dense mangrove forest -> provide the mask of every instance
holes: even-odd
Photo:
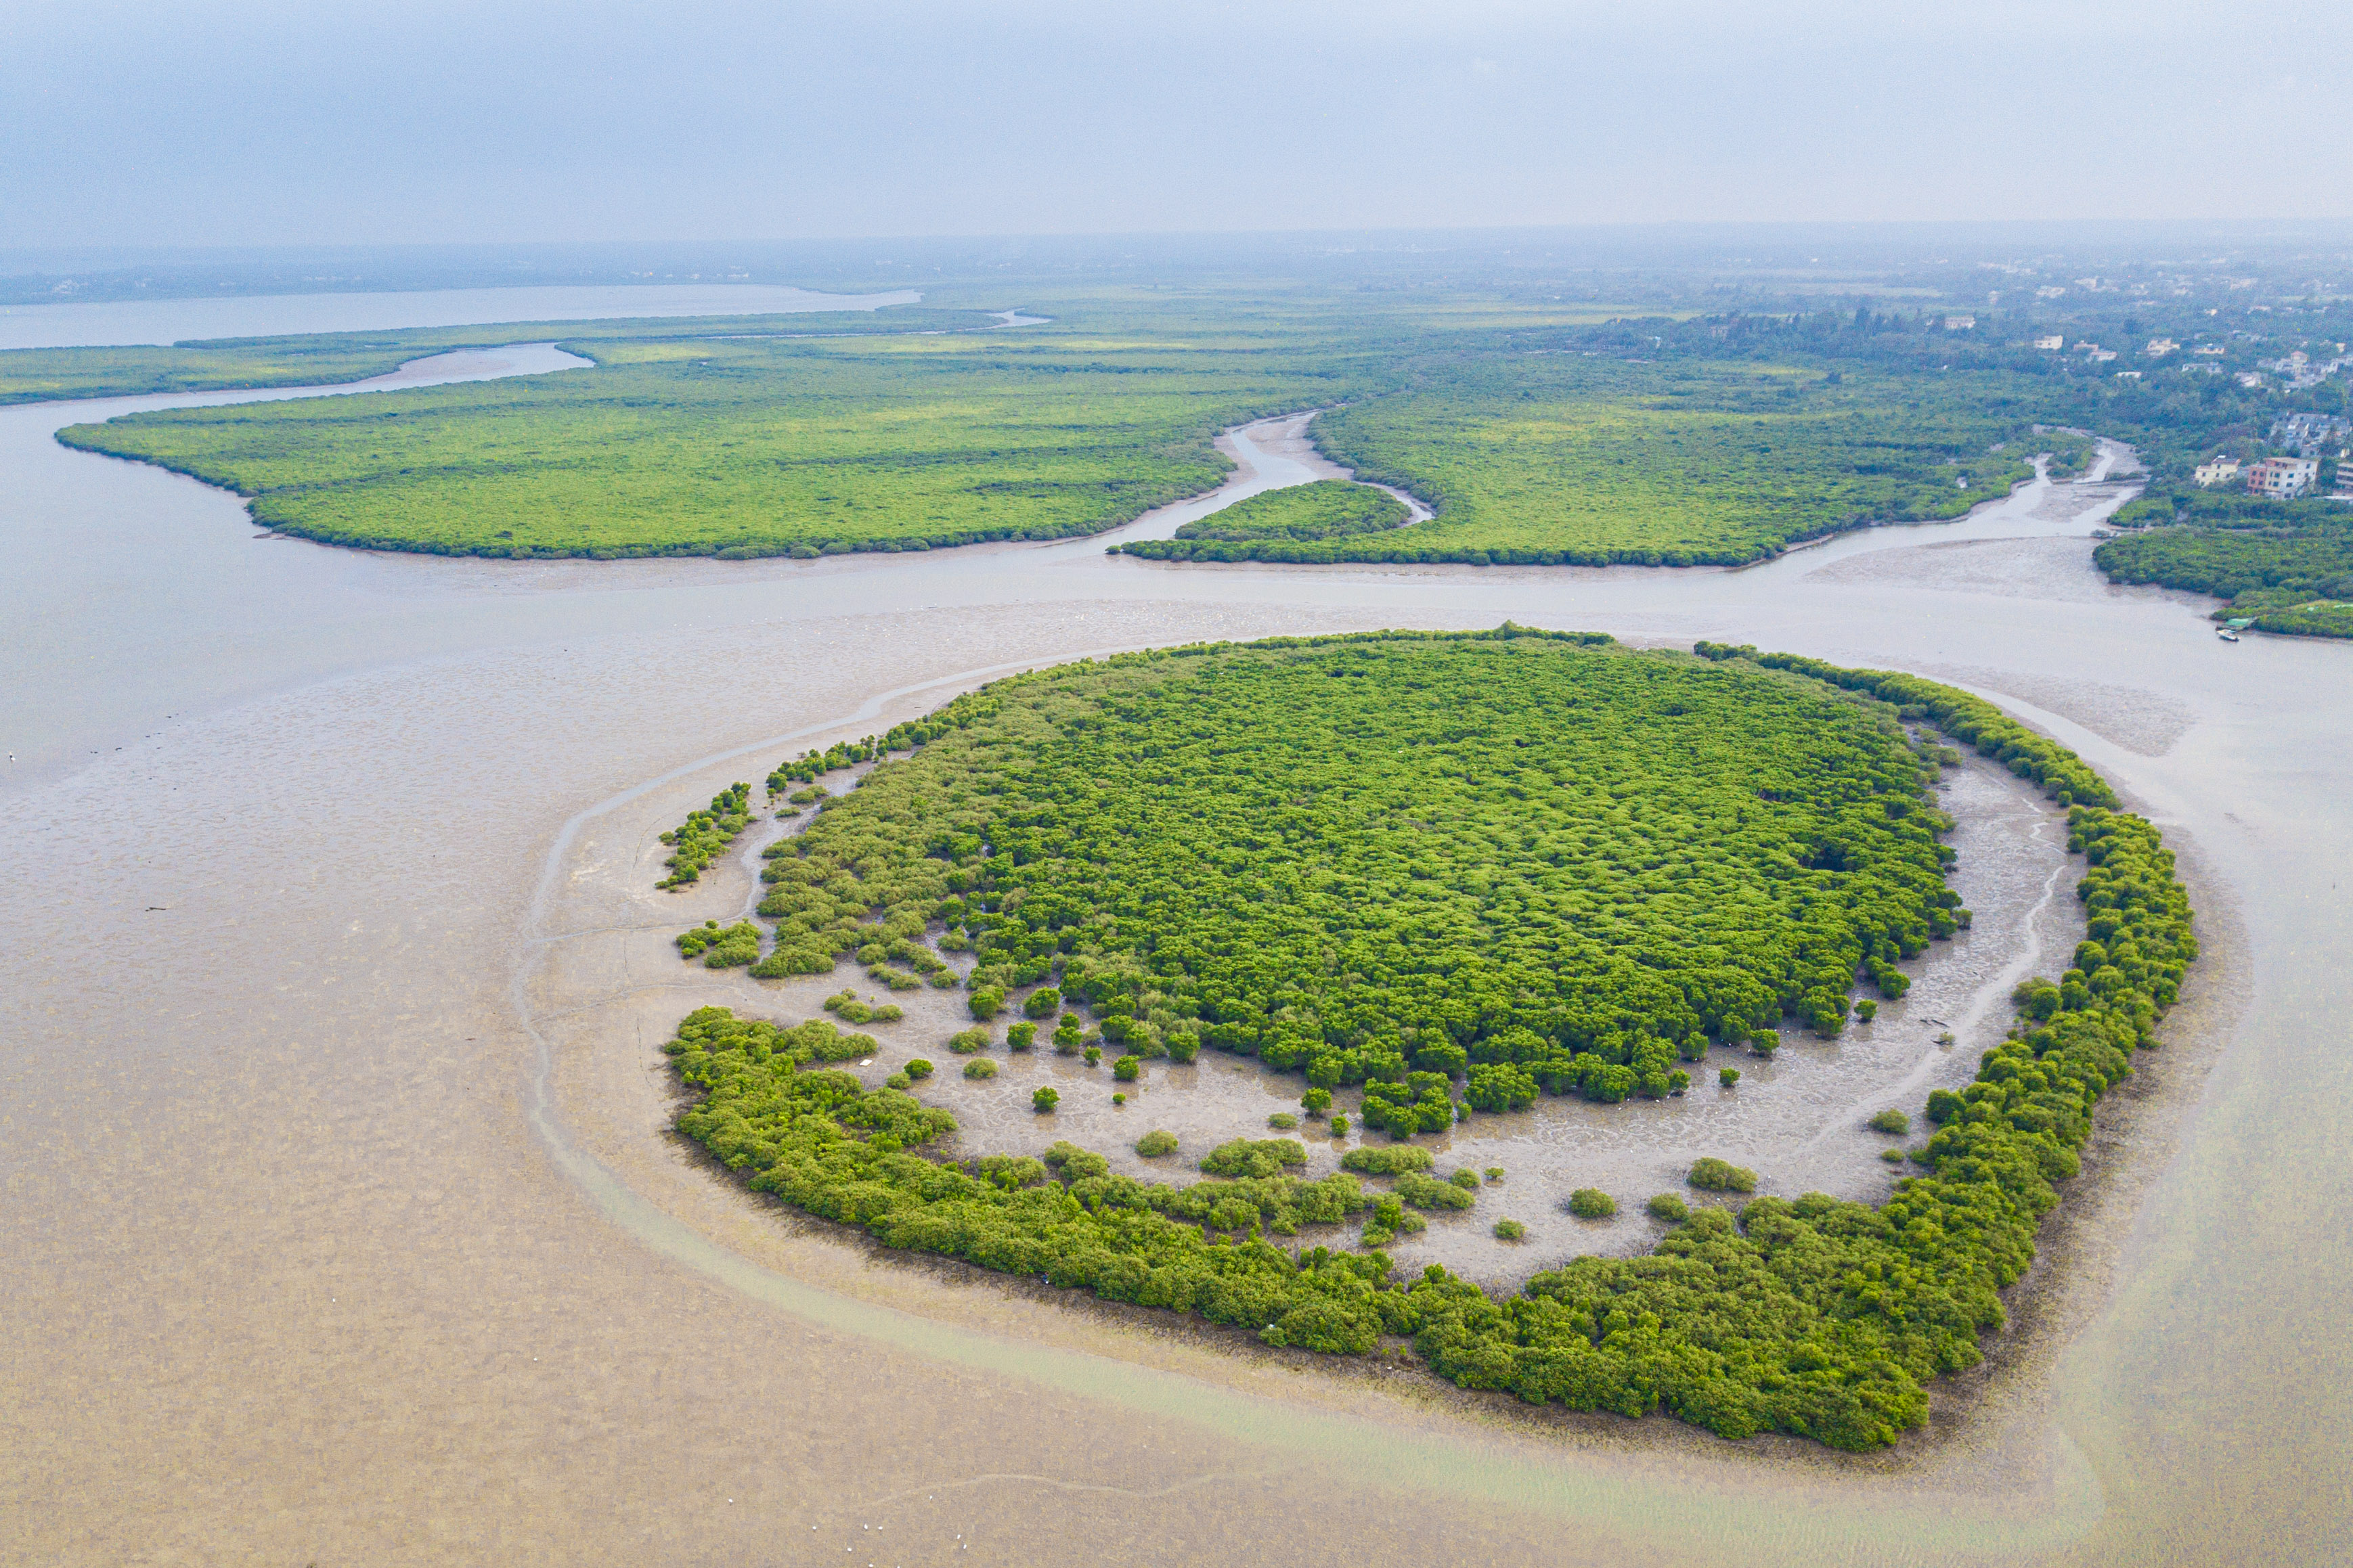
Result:
[[[1136,292],[1054,302],[1051,321],[1008,331],[972,331],[976,311],[902,308],[767,322],[599,322],[542,330],[595,368],[376,395],[140,413],[60,432],[68,445],[157,464],[243,493],[257,522],[287,534],[364,548],[512,558],[678,556],[801,557],[1093,535],[1221,483],[1230,467],[1211,444],[1220,429],[1268,415],[1321,407],[1316,439],[1364,478],[1419,496],[1437,514],[1414,528],[1378,489],[1328,480],[1303,498],[1267,496],[1135,552],[1171,560],[1684,564],[1747,561],[1838,528],[1954,516],[2029,472],[2044,389],[2006,369],[1953,377],[1936,365],[1822,359],[1844,340],[1799,334],[1778,342],[1686,331],[1636,340],[1576,309],[1373,307],[1295,292],[1273,303],[1218,296],[1179,302]],[[387,369],[414,354],[516,339],[511,328],[0,354],[0,396],[332,381]]]
[[[1384,532],[1404,525],[1411,516],[1404,503],[1374,486],[1328,479],[1258,494],[1196,521],[1181,524],[1172,539],[1135,541],[1120,547],[1127,554],[1162,560],[1313,562],[1340,559],[1336,542],[1357,535]]]
[[[828,1065],[873,1044],[823,1019],[791,1027],[712,1007],[691,1013],[667,1048],[690,1100],[678,1126],[755,1189],[881,1240],[1249,1331],[1269,1344],[1336,1354],[1405,1352],[1461,1386],[1634,1416],[1660,1410],[1731,1437],[1783,1430],[1850,1449],[1884,1446],[1926,1421],[1930,1382],[1978,1361],[2087,1136],[2096,1102],[2149,1047],[2197,949],[2170,853],[2080,759],[1970,695],[1922,679],[1709,643],[1684,656],[1510,626],[1476,635],[1383,634],[1179,648],[1067,666],[997,682],[858,748],[882,760],[772,854],[761,931],[733,958],[776,974],[825,973],[842,960],[970,991],[979,1065],[1003,1011],[1137,1058],[1225,1050],[1304,1079],[1306,1104],[1329,1085],[1362,1084],[1370,1142],[1317,1179],[1293,1139],[1236,1140],[1203,1153],[1190,1180],[1137,1181],[1067,1142],[1037,1157],[965,1149],[950,1112],[918,1097],[913,1062],[877,1085]],[[1703,1160],[1690,1180],[1707,1198],[1651,1200],[1663,1236],[1645,1257],[1577,1258],[1500,1298],[1438,1266],[1401,1277],[1383,1246],[1476,1200],[1480,1173],[1436,1176],[1418,1137],[1551,1094],[1577,1094],[1638,1116],[1715,1046],[1844,1028],[1857,985],[1900,992],[1894,963],[1967,921],[1941,875],[1950,857],[1929,789],[1957,742],[2000,763],[2065,806],[2086,929],[2066,973],[2020,985],[2014,1021],[1964,1091],[1939,1090],[1915,1110],[1935,1130],[1882,1205],[1770,1192],[1772,1173]],[[816,752],[779,769],[772,789],[825,771]],[[1580,1192],[1581,1215],[1615,1210],[1610,1194]],[[938,955],[970,952],[963,978]]]
[[[2239,494],[2154,489],[2120,510],[2117,521],[2137,531],[2098,545],[2094,560],[2114,582],[2158,585],[2213,595],[2225,601],[2214,618],[2250,620],[2258,629],[2286,635],[2353,637],[2353,518],[2343,503],[2323,499],[2281,501]]]

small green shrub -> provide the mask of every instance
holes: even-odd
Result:
[[[1328,1111],[1333,1100],[1331,1090],[1321,1086],[1309,1088],[1302,1097],[1303,1110],[1310,1114],[1323,1114]]]
[[[911,1087],[913,1080],[905,1071],[902,1070],[888,1075],[884,1081],[885,1087],[904,1091]]]
[[[1124,1082],[1134,1082],[1140,1077],[1141,1061],[1138,1057],[1131,1054],[1119,1057],[1113,1062],[1113,1072],[1115,1079]]]
[[[1046,986],[1032,992],[1023,1004],[1023,1012],[1029,1019],[1040,1020],[1054,1015],[1060,1006],[1062,1000],[1060,992],[1053,986]]]
[[[968,998],[967,1005],[971,1015],[977,1021],[986,1022],[992,1019],[1002,1011],[1005,1004],[1004,992],[991,985],[973,991]]]
[[[869,1005],[859,1000],[854,992],[846,989],[826,999],[823,1007],[849,1023],[859,1024],[897,1022],[904,1017],[903,1010],[894,1004]]]
[[[1486,1167],[1483,1172],[1485,1181],[1491,1184],[1501,1184],[1505,1179],[1505,1170],[1502,1167]]]
[[[1349,1132],[1349,1121],[1345,1115],[1335,1115],[1330,1121],[1330,1133],[1333,1138],[1345,1138]]]
[[[1577,1217],[1585,1219],[1601,1219],[1614,1216],[1618,1205],[1610,1195],[1598,1189],[1581,1188],[1572,1193],[1567,1204],[1568,1211]]]
[[[970,1168],[976,1177],[1001,1191],[1015,1192],[1045,1181],[1048,1176],[1048,1169],[1044,1163],[1032,1156],[992,1154],[973,1161]]]
[[[1065,1142],[1058,1142],[1046,1153],[1043,1160],[1049,1167],[1056,1169],[1067,1179],[1076,1181],[1103,1176],[1109,1174],[1109,1163],[1103,1155],[1079,1148]]]
[[[1741,1078],[1740,1070],[1727,1067],[1720,1069],[1718,1077],[1720,1086],[1726,1089],[1735,1087]]]
[[[1033,1110],[1039,1112],[1050,1112],[1058,1107],[1060,1096],[1057,1090],[1050,1087],[1039,1087],[1033,1093],[1032,1099]]]
[[[1468,1168],[1452,1171],[1448,1179],[1455,1186],[1475,1192],[1481,1184],[1480,1173]]]
[[[1155,1158],[1176,1152],[1180,1143],[1176,1135],[1165,1130],[1155,1130],[1146,1133],[1134,1146],[1136,1154],[1147,1158]]]
[[[1396,1195],[1384,1195],[1374,1205],[1374,1214],[1363,1234],[1363,1244],[1370,1248],[1386,1246],[1399,1234],[1416,1234],[1426,1228],[1426,1222],[1418,1215],[1409,1213]]]
[[[1427,1172],[1433,1160],[1428,1150],[1409,1145],[1382,1147],[1360,1147],[1346,1153],[1341,1161],[1342,1169],[1380,1176],[1393,1176],[1410,1172]],[[1345,1119],[1335,1118],[1335,1122]]]
[[[1113,1104],[1117,1105],[1125,1105],[1128,1096],[1123,1092],[1115,1092],[1112,1097]]]
[[[1419,1172],[1407,1172],[1397,1176],[1395,1191],[1403,1202],[1419,1209],[1452,1211],[1470,1207],[1476,1201],[1472,1194],[1450,1182],[1442,1181]]]
[[[1901,1164],[1906,1157],[1905,1151],[1899,1148],[1890,1146],[1880,1151],[1880,1158],[1889,1163]]]
[[[1863,998],[1856,1001],[1854,1005],[1855,1015],[1861,1022],[1869,1023],[1875,1018],[1878,1004],[1874,999]]]
[[[1756,1031],[1749,1043],[1751,1052],[1756,1056],[1769,1060],[1778,1049],[1781,1043],[1778,1031],[1767,1029]]]
[[[1299,1117],[1286,1112],[1277,1112],[1268,1116],[1268,1125],[1272,1128],[1283,1130],[1295,1129],[1299,1124]]]
[[[923,1058],[913,1058],[907,1063],[902,1070],[910,1079],[921,1079],[932,1075],[934,1070],[934,1064]]]
[[[1697,1190],[1746,1194],[1755,1191],[1758,1178],[1752,1170],[1736,1166],[1716,1157],[1704,1157],[1694,1163],[1687,1175],[1687,1184]]]
[[[1647,1211],[1652,1217],[1678,1225],[1689,1217],[1690,1209],[1682,1198],[1671,1193],[1662,1193],[1651,1198],[1646,1205]]]
[[[754,963],[759,960],[760,929],[747,921],[722,929],[716,921],[709,921],[704,925],[681,933],[675,940],[683,958],[701,956],[708,968],[724,968]]]
[[[1506,1241],[1519,1241],[1525,1237],[1525,1226],[1521,1221],[1506,1218],[1496,1221],[1493,1228],[1493,1233],[1497,1239]]]
[[[1165,1039],[1165,1048],[1169,1061],[1180,1065],[1190,1065],[1198,1059],[1199,1046],[1198,1037],[1189,1032],[1179,1031],[1170,1033]]]
[[[1894,1109],[1887,1109],[1871,1118],[1868,1126],[1872,1131],[1895,1136],[1907,1135],[1910,1130],[1910,1120],[1907,1115]]]
[[[951,1037],[947,1045],[952,1053],[961,1055],[970,1055],[985,1050],[991,1044],[991,1037],[985,1028],[974,1027],[960,1032]]]
[[[712,799],[709,808],[691,813],[684,825],[660,835],[660,841],[678,849],[664,862],[672,874],[656,885],[670,889],[697,880],[700,873],[754,818],[748,809],[749,784],[736,783]]]
[[[1306,1154],[1303,1146],[1295,1140],[1234,1140],[1219,1145],[1199,1162],[1199,1169],[1207,1174],[1237,1177],[1268,1178],[1282,1174],[1286,1167],[1305,1165]]]
[[[1008,1049],[1016,1052],[1026,1052],[1032,1049],[1037,1031],[1037,1024],[1025,1021],[1010,1026],[1008,1037]]]
[[[1093,1067],[1100,1065],[1103,1056],[1102,1048],[1097,1046],[1090,1045],[1084,1047],[1083,1056],[1087,1066]]]
[[[997,1068],[994,1061],[985,1058],[977,1058],[966,1063],[963,1076],[968,1079],[984,1080],[994,1078],[997,1073]]]

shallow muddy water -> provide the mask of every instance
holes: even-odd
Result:
[[[2099,582],[2086,535],[2118,491],[2035,487],[1955,524],[1852,535],[1746,572],[1168,566],[1103,555],[1104,540],[795,563],[496,563],[367,555],[255,535],[236,500],[173,476],[56,448],[40,427],[91,415],[55,406],[1,413],[0,539],[41,569],[9,590],[8,734],[32,736],[6,788],[0,965],[11,1000],[0,1140],[13,1331],[0,1375],[0,1559],[33,1562],[1305,1562],[1816,1563],[2332,1561],[2346,1552],[2353,1413],[2340,1304],[2353,1286],[2341,1131],[2353,1111],[2342,1068],[2353,705],[2345,647],[2266,637],[2218,646],[2191,600]],[[871,732],[990,674],[1139,644],[1392,626],[1487,626],[1507,619],[1684,645],[1703,636],[1921,672],[1984,692],[2084,753],[2165,828],[2192,881],[2207,954],[2159,1051],[2113,1107],[1989,1369],[1938,1389],[1936,1425],[1894,1454],[1852,1461],[1788,1440],[1727,1445],[1667,1423],[1535,1415],[1375,1368],[1338,1368],[996,1278],[887,1257],[746,1197],[663,1132],[669,1100],[657,1047],[681,1012],[749,983],[679,963],[663,939],[690,919],[733,914],[750,889],[736,872],[653,900],[654,832],[720,787],[824,736]],[[1957,840],[1977,929],[1927,965],[1907,1005],[2000,987],[2039,895],[2031,806],[1972,773],[2010,857]],[[1875,1160],[1848,1120],[1933,1059],[1894,1010],[1773,1067],[1794,1122],[1825,1131],[1820,1179]],[[1515,1201],[1547,1135],[1608,1143],[1590,1108],[1546,1106],[1482,1205]],[[1259,1079],[1208,1064],[1212,1104],[1277,1105]],[[1621,1120],[1706,1114],[1714,1087]]]

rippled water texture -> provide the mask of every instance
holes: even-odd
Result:
[[[2189,600],[2099,582],[2084,538],[2110,492],[2037,487],[1957,524],[1855,535],[1747,572],[1175,567],[1103,556],[1102,541],[773,563],[492,563],[371,555],[257,536],[235,500],[174,477],[56,447],[46,433],[90,408],[0,411],[7,595],[5,977],[11,1006],[0,1125],[11,1331],[0,1376],[0,1559],[31,1562],[1586,1563],[2321,1562],[2344,1553],[2348,1494],[2344,1163],[2349,649],[2267,637],[2219,646]],[[1331,1367],[997,1279],[881,1256],[749,1200],[665,1138],[658,1044],[680,1012],[727,986],[660,951],[681,912],[742,900],[739,871],[660,903],[643,893],[653,831],[720,785],[822,735],[872,731],[987,674],[1143,643],[1392,626],[1484,626],[1506,618],[1683,645],[1704,636],[1917,671],[1979,689],[2079,749],[2159,822],[2186,859],[2208,955],[2159,1054],[2115,1105],[1990,1367],[1938,1389],[1936,1425],[1893,1455],[1852,1461],[1788,1441],[1726,1445],[1668,1423],[1559,1417],[1367,1369]],[[2034,864],[1963,845],[1963,873],[2010,881],[1989,907],[2031,908]],[[2000,971],[2026,932],[1980,927],[1952,965]],[[2032,808],[1982,774],[1985,832]],[[1775,1068],[1801,1089],[1837,1083],[1828,1053]]]

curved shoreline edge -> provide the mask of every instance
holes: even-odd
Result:
[[[1772,1427],[1851,1448],[1882,1447],[1927,1418],[1924,1382],[1980,1361],[1979,1333],[2005,1323],[2000,1292],[2021,1278],[2036,1254],[2035,1237],[2091,1128],[2092,1102],[2130,1073],[2130,1053],[2154,1043],[2154,1023],[2176,996],[2181,968],[2196,954],[2187,902],[2153,827],[2116,809],[2113,792],[2081,759],[1968,693],[1908,675],[1843,670],[1817,661],[1703,644],[1702,658],[1744,658],[1894,704],[1907,720],[1928,720],[2038,784],[2070,811],[2071,848],[2088,851],[2094,866],[2077,889],[2087,909],[2085,950],[2103,937],[2144,935],[2156,958],[2130,957],[2054,986],[2021,987],[2021,1021],[1983,1062],[1975,1086],[1931,1097],[1931,1119],[1943,1124],[1926,1152],[1936,1175],[1907,1179],[1883,1209],[1813,1198],[1755,1200],[1735,1225],[1720,1213],[1694,1217],[1645,1259],[1581,1259],[1501,1305],[1435,1268],[1405,1290],[1385,1289],[1377,1302],[1388,1331],[1411,1333],[1432,1370],[1464,1387],[1509,1390],[1527,1401],[1638,1415],[1659,1408],[1733,1437]],[[1814,1313],[1804,1333],[1781,1336],[1782,1364],[1767,1375],[1799,1386],[1797,1405],[1767,1421],[1692,1374],[1653,1343],[1633,1376],[1622,1344],[1612,1370],[1610,1335],[1585,1334],[1590,1355],[1562,1338],[1540,1301],[1563,1302],[1602,1284],[1617,1294],[1652,1289],[1641,1265],[1670,1258],[1668,1270],[1778,1269],[1830,1232],[1854,1237],[1860,1215],[1874,1215],[1870,1280],[1817,1277],[1801,1291]],[[1869,1348],[1852,1342],[1858,1322],[1938,1337],[1941,1346],[1909,1377],[1878,1367],[1852,1388],[1836,1353]],[[1022,1258],[1018,1273],[1041,1272],[1109,1300],[1144,1300],[1134,1282],[1063,1260]],[[796,1206],[883,1236],[884,1216],[840,1210],[825,1186],[792,1189],[759,1182]],[[1966,1274],[1961,1321],[1930,1320],[1956,1310],[1953,1300],[1923,1293],[1926,1279]],[[1191,1306],[1211,1321],[1264,1318],[1263,1301]],[[964,1248],[902,1237],[894,1244],[965,1256]],[[1713,1272],[1682,1285],[1704,1293]],[[1921,1269],[1923,1279],[1893,1278],[1890,1270]]]

